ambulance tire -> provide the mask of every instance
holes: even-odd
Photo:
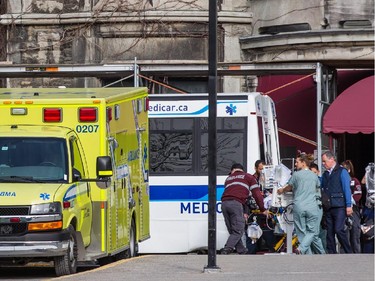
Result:
[[[138,246],[136,242],[136,232],[135,223],[133,219],[132,221],[129,236],[129,242],[128,257],[131,258],[136,256],[138,251]]]
[[[71,224],[68,228],[70,235],[69,245],[66,253],[62,256],[55,257],[54,260],[55,272],[57,276],[67,275],[76,273],[77,271],[77,259],[78,251],[76,233],[74,228]]]

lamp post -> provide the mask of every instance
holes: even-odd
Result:
[[[216,213],[216,190],[217,146],[216,118],[217,116],[217,0],[209,0],[209,20],[208,55],[208,103],[209,107],[208,128],[208,263],[204,270],[205,271],[215,271],[220,269],[216,264],[216,220],[217,222]]]

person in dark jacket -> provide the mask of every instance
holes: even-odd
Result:
[[[255,254],[264,250],[264,245],[268,250],[268,252],[275,252],[274,248],[276,241],[274,233],[274,226],[272,220],[266,216],[262,214],[258,214],[250,213],[249,223],[251,223],[255,217],[256,221],[259,225],[263,232],[261,237],[254,243],[250,237],[246,236],[246,247],[248,250],[248,254]],[[255,172],[253,175],[256,179],[263,197],[264,207],[268,209],[267,203],[265,198],[272,198],[272,194],[267,190],[262,187],[261,182],[262,172],[266,164],[264,160],[256,160],[254,166]],[[258,210],[258,206],[255,206],[251,203],[250,210]]]
[[[322,163],[326,169],[322,176],[321,189],[322,187],[322,199],[324,192],[324,197],[329,199],[323,201],[323,205],[326,217],[327,233],[327,252],[330,254],[337,254],[335,236],[336,235],[339,242],[345,253],[353,253],[346,233],[345,224],[346,218],[352,215],[353,211],[352,206],[352,200],[350,185],[350,176],[347,170],[339,165],[336,161],[336,159],[333,153],[329,151],[322,153]]]
[[[243,166],[237,162],[231,166],[231,171],[224,184],[225,188],[221,199],[222,203],[222,211],[227,229],[229,233],[229,236],[224,248],[220,250],[220,254],[229,254],[235,251],[239,254],[246,254],[247,250],[241,239],[245,230],[245,224],[248,218],[248,208],[246,202],[251,193],[261,211],[267,216],[269,211],[264,208],[263,199],[257,182],[254,176],[245,172]]]
[[[361,184],[357,178],[355,177],[354,168],[353,164],[352,164],[351,160],[346,160],[340,164],[348,171],[351,178],[350,185],[352,196],[354,201],[352,206],[353,210],[352,219],[352,226],[349,225],[347,231],[350,243],[353,253],[361,253],[361,244],[360,240],[361,232],[361,225],[360,202],[362,195],[362,189]]]

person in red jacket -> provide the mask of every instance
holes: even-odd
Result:
[[[248,208],[246,202],[250,195],[254,198],[261,211],[267,216],[269,211],[264,208],[263,199],[259,186],[254,176],[245,172],[243,167],[240,163],[236,163],[231,166],[231,171],[224,184],[225,188],[221,199],[222,203],[221,207],[227,229],[229,233],[229,236],[225,245],[220,251],[221,254],[230,254],[236,251],[239,254],[246,254],[247,250],[241,239],[245,230],[245,224],[248,218]]]

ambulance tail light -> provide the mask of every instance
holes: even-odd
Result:
[[[145,106],[144,111],[149,111],[149,98],[145,98]]]
[[[107,122],[110,122],[112,119],[112,108],[111,107],[107,107]]]
[[[62,120],[62,109],[60,108],[44,108],[43,111],[43,121],[46,122],[61,122]]]
[[[97,120],[97,108],[93,108],[89,107],[91,108],[79,108],[78,117],[80,118],[78,118],[80,122],[96,122]]]

